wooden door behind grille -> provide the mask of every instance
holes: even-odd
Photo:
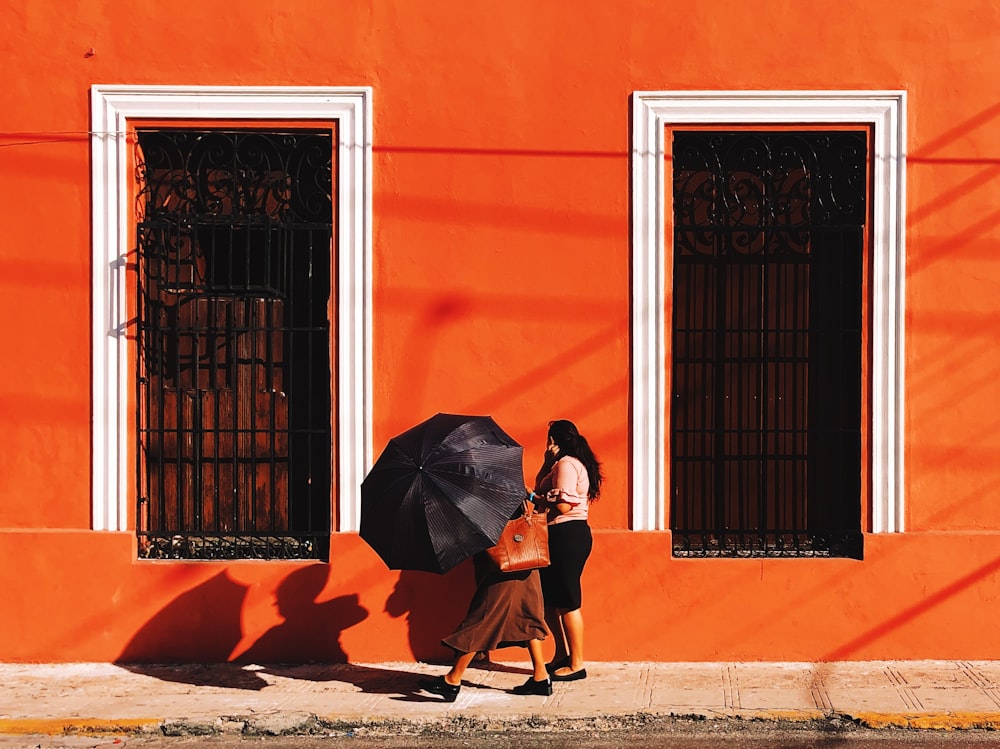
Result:
[[[238,299],[209,297],[183,300],[163,313],[173,318],[175,370],[169,374],[155,374],[150,377],[149,435],[147,465],[157,467],[149,477],[150,496],[159,499],[149,505],[148,527],[174,531],[207,530],[222,532],[267,530],[281,532],[289,530],[288,497],[288,403],[283,383],[282,336],[283,301],[258,298]],[[188,371],[188,378],[176,376]]]
[[[330,132],[189,131],[177,130],[138,131],[143,217],[138,223],[138,531],[141,556],[195,558],[312,558],[325,556],[330,532],[332,486],[332,367],[330,343],[332,204],[332,138]]]

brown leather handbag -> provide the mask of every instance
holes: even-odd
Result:
[[[545,513],[536,513],[528,511],[522,516],[508,521],[496,546],[487,549],[488,554],[502,572],[517,572],[550,566],[547,519]]]

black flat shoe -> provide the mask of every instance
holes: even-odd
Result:
[[[559,668],[568,667],[570,663],[570,659],[568,656],[558,660],[554,660],[551,662],[546,664],[546,670],[550,675]]]
[[[570,681],[581,680],[587,678],[587,673],[585,668],[580,669],[563,675],[561,675],[554,673],[551,674],[551,681]]]
[[[456,700],[461,688],[461,685],[452,685],[446,682],[443,676],[439,676],[432,679],[420,679],[417,683],[419,689],[441,696],[447,702],[453,702]]]
[[[517,695],[537,695],[548,696],[552,694],[552,679],[548,678],[540,681],[537,681],[530,677],[524,684],[514,687],[511,692]]]

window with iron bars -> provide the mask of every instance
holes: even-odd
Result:
[[[776,130],[732,131],[691,129],[673,131],[673,273],[671,398],[670,402],[671,522],[674,556],[819,556],[862,557],[861,470],[863,288],[867,199],[867,131],[813,131]]]
[[[137,533],[140,558],[227,559],[327,559],[331,518],[331,382],[330,324],[332,208],[332,135],[330,130],[203,130],[172,128],[136,130],[139,188],[137,234]]]

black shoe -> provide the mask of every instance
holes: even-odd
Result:
[[[570,663],[570,658],[567,656],[558,660],[554,660],[551,662],[546,664],[546,670],[550,675],[559,668],[568,667]]]
[[[551,681],[572,681],[585,679],[587,676],[586,668],[582,668],[576,671],[573,671],[567,674],[561,675],[554,673],[551,674]]]
[[[517,695],[537,695],[548,696],[552,694],[552,680],[549,678],[539,681],[534,680],[531,676],[524,684],[514,687],[511,692]]]
[[[417,683],[419,689],[441,696],[447,702],[453,702],[456,700],[461,688],[461,685],[453,685],[446,682],[443,676],[439,676],[432,679],[420,679]]]

